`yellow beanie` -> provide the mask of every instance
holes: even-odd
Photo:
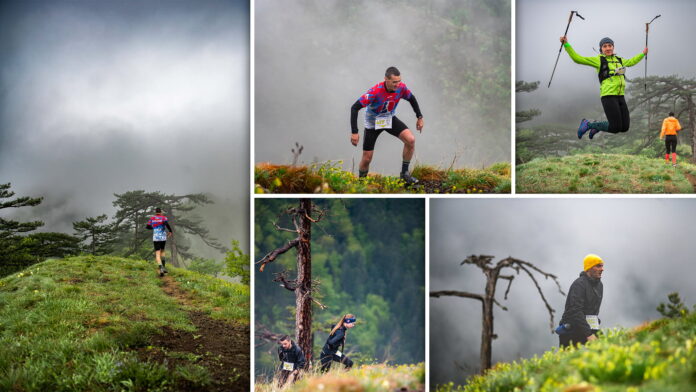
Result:
[[[592,254],[588,254],[584,259],[583,261],[584,265],[584,271],[586,271],[598,264],[603,263],[603,260],[598,255]]]

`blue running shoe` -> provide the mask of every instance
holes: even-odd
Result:
[[[581,123],[578,129],[577,134],[578,138],[581,139],[585,133],[589,130],[589,123],[586,119],[582,119]]]
[[[594,129],[590,129],[589,135],[589,139],[593,139],[596,134],[600,132],[600,130],[596,129],[592,128]]]

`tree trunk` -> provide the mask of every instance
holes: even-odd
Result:
[[[137,252],[138,240],[139,224],[140,216],[136,212],[135,216],[134,235],[133,242],[133,246],[132,253],[130,254],[134,254]]]
[[[499,272],[498,268],[486,271],[487,278],[484,301],[483,302],[483,314],[482,337],[480,355],[481,373],[492,367],[492,342],[494,335],[494,325],[493,310],[495,297],[495,293]]]
[[[692,163],[696,163],[696,124],[694,123],[696,120],[696,116],[694,112],[695,111],[693,99],[693,95],[689,95],[687,103],[689,116],[689,126],[691,130],[692,136],[692,160],[691,158]]]
[[[91,233],[91,247],[90,245],[91,250],[91,254],[94,255],[96,254],[95,245],[95,241],[96,235],[94,229]]]
[[[309,364],[312,356],[313,346],[311,328],[312,321],[311,278],[311,223],[310,216],[312,209],[311,199],[300,199],[300,231],[299,236],[300,240],[297,249],[297,285],[295,290],[296,300],[296,326],[295,333],[297,343],[303,351]]]
[[[173,266],[178,267],[182,267],[179,261],[179,254],[177,248],[175,239],[176,233],[175,226],[177,226],[173,223],[174,219],[173,213],[170,208],[169,214],[171,218],[172,222],[169,222],[171,229],[172,227],[171,247],[170,245],[171,253],[171,262]]]

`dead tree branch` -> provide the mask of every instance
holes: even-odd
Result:
[[[499,279],[507,280],[508,284],[503,297],[507,300],[515,275],[502,275],[501,271],[507,268],[513,269],[518,274],[522,271],[529,276],[536,288],[549,314],[551,330],[553,327],[555,310],[551,307],[538,282],[535,272],[547,279],[552,279],[556,285],[561,295],[565,295],[555,275],[544,271],[531,263],[511,257],[499,260],[494,266],[492,262],[495,256],[485,255],[472,255],[461,261],[460,265],[470,264],[478,267],[486,277],[486,283],[485,294],[478,294],[462,291],[452,290],[434,291],[430,292],[430,297],[453,296],[474,299],[481,301],[483,315],[482,319],[481,360],[481,371],[491,368],[492,346],[492,340],[497,338],[493,326],[493,309],[496,305],[507,311],[506,307],[499,303],[495,296],[497,285]]]

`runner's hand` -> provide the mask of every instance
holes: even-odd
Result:
[[[171,237],[173,233],[171,232],[167,232],[167,237]]]
[[[356,134],[351,134],[351,143],[353,146],[357,146],[359,141],[359,133],[354,133]]]
[[[594,335],[590,335],[587,339],[588,342],[591,341],[597,340],[597,337]]]
[[[647,55],[648,53],[648,48],[647,47],[643,50],[643,54]]]
[[[562,36],[561,38],[560,36],[560,42],[563,44],[567,42],[568,42],[567,38],[566,36]]]
[[[421,118],[417,119],[416,125],[416,129],[421,133],[424,125],[424,122],[422,116]]]

